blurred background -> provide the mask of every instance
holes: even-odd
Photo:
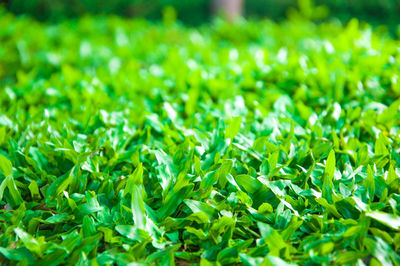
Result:
[[[67,18],[74,18],[88,13],[93,14],[112,14],[129,17],[139,17],[152,20],[159,20],[162,16],[162,11],[165,7],[170,6],[174,7],[177,12],[179,21],[189,25],[197,25],[209,22],[215,12],[217,6],[229,5],[229,2],[241,2],[241,13],[247,18],[263,18],[267,17],[274,20],[280,20],[284,19],[291,8],[297,7],[297,0],[111,0],[21,0],[0,0],[0,4],[4,6],[10,11],[16,14],[26,14],[42,21],[58,21]],[[344,22],[354,17],[374,25],[381,24],[385,24],[391,27],[398,25],[400,16],[400,0],[318,0],[314,1],[316,5],[325,5],[329,10],[329,14],[328,18],[337,18]]]

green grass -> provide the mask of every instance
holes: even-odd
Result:
[[[17,18],[3,12],[0,18],[0,264],[83,265],[125,265],[133,262],[149,265],[197,264],[206,265],[278,265],[291,264],[310,265],[331,264],[400,265],[400,237],[400,99],[400,42],[391,38],[381,29],[373,29],[354,20],[347,25],[331,22],[317,25],[294,14],[283,23],[241,21],[231,24],[218,21],[200,28],[188,28],[167,20],[159,24],[113,17],[87,17],[54,25],[41,24],[26,18]]]

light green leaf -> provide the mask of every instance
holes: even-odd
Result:
[[[43,246],[43,238],[42,240],[36,239],[30,235],[20,228],[15,228],[14,231],[15,233],[18,237],[24,244],[29,250],[40,257],[42,256],[43,252],[42,248]]]
[[[228,138],[232,139],[236,136],[239,131],[241,126],[242,118],[240,117],[233,117],[230,122],[228,127],[225,132],[225,138]]]
[[[376,211],[372,212],[368,212],[366,215],[383,224],[396,230],[400,231],[400,216],[395,215],[387,213]]]
[[[1,171],[3,175],[7,177],[7,176],[12,174],[12,165],[10,161],[4,156],[0,154],[0,171]]]

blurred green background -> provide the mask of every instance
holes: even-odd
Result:
[[[162,15],[162,11],[165,6],[172,6],[178,11],[178,19],[184,23],[191,25],[196,25],[210,21],[211,17],[211,0],[97,0],[0,0],[7,9],[16,14],[27,14],[43,21],[56,21],[68,18],[80,16],[87,13],[96,14],[113,14],[131,17],[135,16],[153,20],[159,19]],[[372,24],[386,24],[391,26],[399,24],[400,6],[400,0],[317,0],[313,2],[317,5],[326,5],[330,11],[330,17],[338,18],[345,22],[354,17]],[[297,0],[244,0],[244,16],[251,18],[267,17],[276,20],[284,19],[289,9],[297,6]]]

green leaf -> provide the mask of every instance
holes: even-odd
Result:
[[[0,154],[0,170],[5,177],[6,175],[6,177],[12,174],[12,165],[10,161],[7,158]]]
[[[391,214],[377,211],[373,211],[375,212],[370,212],[366,213],[367,216],[372,218],[377,221],[393,229],[398,230],[400,231],[400,217],[396,215]]]
[[[134,226],[128,225],[117,225],[115,228],[117,232],[121,234],[123,236],[128,238],[132,240],[141,241],[148,241],[149,239],[151,240],[150,236],[149,235],[146,231],[140,229]]]
[[[325,168],[325,172],[324,174],[328,180],[332,180],[334,176],[335,170],[336,165],[335,154],[334,150],[332,149],[329,153],[326,164]]]
[[[177,206],[192,192],[194,186],[192,184],[187,186],[186,186],[177,191],[170,191],[167,195],[164,201],[162,206],[159,210],[158,213],[159,211],[160,218],[165,218],[173,213],[177,210]]]
[[[36,239],[30,235],[20,228],[15,228],[14,231],[15,233],[18,237],[31,252],[41,257],[43,253],[43,245],[44,241],[42,238],[38,239]]]
[[[375,182],[373,173],[372,169],[370,165],[368,165],[367,176],[367,177],[364,182],[364,184],[367,189],[368,196],[370,204],[373,200],[375,195]]]
[[[232,117],[231,121],[230,122],[228,127],[225,132],[225,138],[229,138],[232,139],[236,136],[240,129],[242,121],[242,118],[240,117]]]
[[[400,257],[397,253],[393,251],[389,245],[380,238],[376,237],[374,238],[376,239],[366,239],[365,244],[365,245],[371,254],[372,254],[377,258],[379,262],[385,265],[392,265],[392,260],[396,264],[400,264]]]
[[[318,198],[314,200],[322,206],[325,207],[328,212],[333,215],[337,218],[341,218],[342,216],[337,210],[335,206],[327,202],[328,201],[324,198]]]
[[[38,186],[35,180],[32,180],[32,181],[28,187],[30,191],[31,195],[32,198],[34,199],[38,199],[40,198],[40,194]]]
[[[69,173],[63,175],[57,178],[49,187],[46,191],[46,197],[49,198],[53,198],[57,196],[62,192],[66,190],[68,186],[72,183],[73,177],[73,175],[75,167],[73,167],[69,172]]]
[[[193,213],[202,212],[203,212],[211,219],[215,216],[216,212],[215,208],[202,202],[191,200],[184,200],[184,203],[191,209]]]
[[[16,186],[16,185],[12,176],[13,175],[8,175],[3,181],[0,186],[0,200],[4,199],[3,198],[3,196],[6,186],[8,189],[9,197],[7,197],[8,200],[11,205],[11,206],[15,207],[20,205],[23,201],[20,192]]]
[[[143,168],[141,163],[134,172],[129,178],[126,185],[125,192],[125,196],[129,190],[131,193],[131,207],[133,214],[133,220],[135,225],[140,229],[145,229],[146,219],[146,212],[144,204],[144,190],[142,185],[143,181]]]
[[[263,238],[263,239],[270,249],[270,250],[269,254],[273,256],[279,256],[281,250],[287,247],[287,245],[278,232],[273,229],[270,225],[263,223],[258,222],[257,225],[260,231],[260,233]]]
[[[73,231],[67,235],[63,240],[62,245],[68,252],[69,253],[71,253],[74,249],[78,247],[81,241],[81,236],[75,231]]]
[[[349,251],[338,255],[336,260],[335,262],[341,265],[354,263],[359,259],[361,259],[365,257],[365,254],[361,252],[351,251]]]
[[[375,155],[384,155],[384,156],[389,154],[389,153],[386,147],[385,138],[381,132],[375,143]]]
[[[398,115],[400,104],[400,99],[398,99],[395,101],[379,115],[378,114],[377,121],[380,123],[384,124],[389,125],[390,122],[395,119]]]
[[[96,226],[94,222],[93,218],[92,218],[88,216],[84,216],[82,223],[82,225],[83,237],[86,238],[95,235],[96,231]]]
[[[24,247],[10,250],[2,247],[0,247],[0,252],[3,256],[12,261],[20,261],[24,260],[32,262],[35,262],[35,259],[27,248]]]
[[[332,203],[333,201],[333,196],[334,192],[333,181],[336,165],[335,157],[335,153],[333,149],[332,149],[329,154],[327,160],[325,168],[323,180],[322,195],[327,201],[327,202]]]
[[[275,256],[268,255],[266,256],[266,260],[267,260],[273,265],[291,266],[293,266],[297,264],[288,263],[279,257]]]
[[[253,194],[254,193],[258,190],[262,188],[263,186],[258,180],[251,176],[247,175],[236,175],[238,176],[234,177],[237,183],[238,184],[246,191]]]

